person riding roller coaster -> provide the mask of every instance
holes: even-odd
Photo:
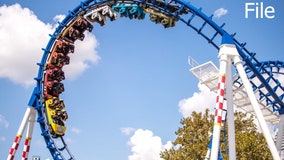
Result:
[[[62,66],[70,64],[70,59],[68,55],[70,53],[74,53],[74,41],[77,39],[83,40],[84,36],[84,31],[87,30],[91,31],[93,27],[88,21],[82,18],[79,18],[67,28],[62,37],[59,38],[54,45],[48,61],[45,66],[45,72],[43,84],[43,95],[44,95],[43,99],[45,102],[45,109],[47,117],[47,123],[49,127],[50,132],[54,137],[63,136],[66,130],[65,122],[68,117],[67,112],[62,109],[66,107],[64,106],[63,100],[59,99],[59,95],[64,91],[64,84],[60,82],[66,78],[62,70]]]
[[[47,69],[46,72],[46,79],[44,80],[48,81],[52,81],[54,80],[61,81],[65,79],[65,77],[64,73],[61,68],[54,68],[52,69]]]
[[[68,42],[64,40],[58,40],[56,44],[55,51],[55,52],[62,53],[65,55],[67,55],[69,53],[74,53],[74,48],[75,48],[74,44]]]
[[[64,39],[72,43],[73,43],[78,39],[82,41],[83,41],[84,37],[85,37],[84,32],[86,30],[88,30],[90,32],[92,31],[93,27],[88,21],[81,17],[80,17],[72,23],[66,30],[63,34],[63,39]]]
[[[68,115],[66,111],[62,109],[66,108],[65,107],[64,101],[63,100],[56,97],[51,98],[53,99],[53,103],[51,104],[49,104],[49,108],[53,110],[55,110],[55,114],[51,116],[53,117],[52,118],[56,124],[60,125],[65,126],[65,122],[68,118]]]
[[[68,118],[67,112],[64,110],[63,110],[65,107],[65,105],[62,99],[60,99],[57,97],[51,97],[46,100],[45,101],[45,109],[47,121],[47,125],[49,126],[49,131],[55,139],[56,138],[64,135],[66,130],[65,122]]]
[[[59,52],[53,52],[52,54],[49,62],[48,65],[51,68],[57,67],[61,68],[65,65],[68,65],[70,62],[70,57]]]
[[[86,14],[85,13],[84,18],[88,21],[93,23],[97,22],[98,23],[102,26],[104,26],[106,23],[107,22],[106,17],[109,17],[111,22],[112,21],[113,21],[117,19],[117,16],[115,11],[111,9],[111,7],[107,5],[103,6],[100,7],[96,8],[95,8]]]
[[[78,19],[77,19],[73,25],[74,28],[78,30],[78,31],[82,33],[86,30],[89,30],[87,31],[91,32],[93,28],[93,25],[83,18],[81,17]]]
[[[56,97],[51,98],[53,99],[53,103],[48,106],[52,109],[57,109],[61,110],[66,107],[65,106],[65,105],[63,100]]]
[[[49,99],[50,98],[55,97],[59,97],[59,93],[60,95],[63,91],[64,93],[64,87],[63,83],[59,82],[55,80],[53,81],[51,81],[45,82],[44,89],[44,94],[45,98]]]
[[[63,126],[65,126],[65,123],[68,118],[67,112],[64,110],[56,109],[56,114],[52,116],[53,119],[56,124]]]

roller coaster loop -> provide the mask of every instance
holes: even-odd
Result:
[[[246,47],[246,43],[239,42],[235,37],[235,34],[229,34],[223,29],[225,23],[219,26],[212,19],[213,15],[208,16],[202,12],[202,8],[197,8],[188,1],[184,0],[89,0],[85,0],[68,13],[66,17],[60,22],[54,33],[50,35],[50,39],[47,45],[43,50],[43,55],[41,61],[37,64],[39,67],[38,74],[35,79],[37,83],[28,104],[28,108],[8,156],[8,160],[13,160],[25,128],[29,124],[29,129],[25,143],[24,152],[23,150],[22,158],[27,160],[30,146],[30,141],[32,134],[33,123],[35,120],[39,123],[44,140],[48,149],[55,160],[75,159],[64,140],[64,134],[66,130],[65,121],[68,119],[67,108],[65,108],[64,101],[60,98],[60,94],[64,91],[64,85],[62,82],[65,78],[62,68],[64,65],[68,65],[70,61],[69,54],[74,52],[74,42],[78,40],[83,41],[85,36],[83,32],[87,31],[91,32],[95,23],[97,23],[102,26],[106,25],[108,19],[115,22],[118,16],[128,18],[132,20],[144,20],[146,14],[150,14],[150,20],[155,23],[161,25],[165,28],[174,27],[176,23],[181,22],[192,29],[220,52],[220,46],[224,45],[233,45],[237,51],[243,64],[245,73],[250,81],[254,91],[258,91],[258,100],[264,100],[266,106],[271,108],[273,113],[284,114],[284,102],[283,104],[284,90],[283,85],[275,77],[279,74],[283,74],[284,62],[276,61],[259,62],[256,58],[254,52],[250,52]],[[241,87],[244,85],[240,76],[233,78],[235,85]],[[198,20],[201,24],[194,24],[193,21]],[[274,155],[276,160],[278,155]],[[207,32],[210,30],[215,32]]]

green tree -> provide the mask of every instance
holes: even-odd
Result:
[[[214,116],[209,114],[209,109],[206,109],[204,113],[192,112],[191,117],[183,118],[180,122],[181,126],[175,133],[177,136],[176,140],[173,143],[173,147],[164,151],[160,155],[162,159],[169,160],[201,160],[205,158],[208,149],[208,145],[210,140],[210,135],[213,129],[213,120]],[[236,112],[235,115],[236,149],[236,159],[241,160],[264,160],[273,159],[268,148],[265,140],[262,133],[258,132],[257,128],[254,122],[254,116],[246,113],[240,112]],[[227,146],[223,143],[221,143],[221,150],[225,151]],[[223,158],[228,159],[227,152],[223,152]],[[221,139],[224,139],[224,135],[221,135]]]

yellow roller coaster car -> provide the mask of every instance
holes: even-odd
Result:
[[[67,119],[67,114],[66,115],[66,117],[63,122],[62,118],[59,119],[58,117],[62,117],[62,113],[66,113],[66,112],[67,111],[61,109],[66,107],[65,106],[63,102],[63,100],[59,100],[56,96],[45,101],[45,107],[47,119],[47,122],[49,126],[49,129],[52,135],[56,137],[61,136],[63,136],[66,130],[66,127],[64,123],[65,119]]]
[[[157,23],[161,23],[165,28],[174,27],[177,20],[175,17],[170,16],[163,13],[161,13],[151,8],[144,8],[145,12],[150,13],[150,20],[153,22]]]

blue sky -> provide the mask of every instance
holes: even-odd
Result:
[[[66,67],[67,78],[64,82],[65,91],[61,96],[65,102],[69,116],[67,123],[67,132],[65,137],[72,152],[77,159],[81,159],[120,160],[156,160],[159,152],[175,139],[175,133],[183,116],[190,115],[192,110],[201,111],[208,107],[213,108],[215,99],[214,95],[203,86],[198,85],[198,80],[188,71],[190,67],[187,63],[187,57],[191,56],[201,64],[211,60],[218,66],[217,50],[210,45],[192,30],[182,23],[177,23],[176,27],[166,29],[162,26],[152,23],[147,16],[143,21],[120,18],[101,27],[95,23],[92,33],[88,34],[82,43],[76,42],[76,51],[71,57],[71,64]],[[57,1],[53,0],[47,1],[1,0],[0,5],[0,41],[1,45],[0,54],[0,159],[6,158],[24,114],[35,83],[33,79],[37,74],[37,67],[36,63],[40,61],[43,51],[49,39],[48,34],[52,34],[57,20],[61,18],[81,2],[77,0],[70,1],[66,0]],[[282,0],[249,1],[252,2],[262,2],[266,6],[273,6],[275,10],[275,19],[257,19],[251,14],[249,18],[245,19],[245,5],[248,1],[218,0],[213,1],[205,0],[191,0],[192,4],[197,7],[202,7],[204,12],[209,16],[217,10],[222,11],[220,15],[213,18],[219,24],[226,23],[225,29],[230,33],[237,33],[236,38],[241,42],[247,42],[248,49],[257,53],[257,57],[259,61],[284,59],[283,31],[284,21],[284,6]],[[43,160],[51,158],[45,145],[37,122],[34,129],[30,155],[40,155]],[[16,155],[21,156],[21,146]]]

